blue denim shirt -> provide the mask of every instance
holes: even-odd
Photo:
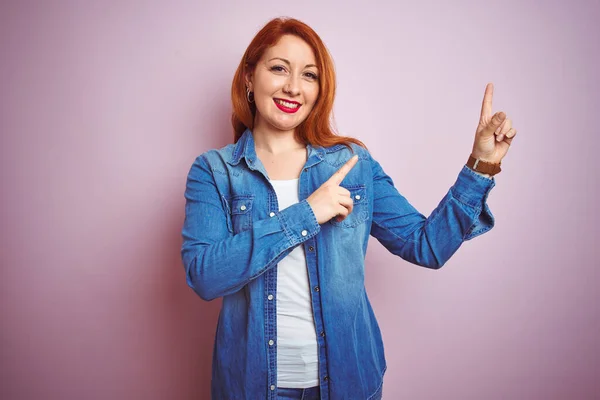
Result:
[[[366,149],[353,144],[352,148],[360,159],[340,184],[350,191],[354,204],[353,212],[341,222],[332,220],[320,225],[306,199],[354,154],[346,147],[340,144],[327,148],[307,145],[308,157],[299,177],[299,203],[279,211],[277,198],[266,171],[256,154],[252,131],[246,130],[236,144],[205,152],[196,158],[188,174],[185,193],[185,219],[182,231],[183,241],[181,252],[188,285],[205,301],[223,297],[214,344],[211,391],[213,399],[277,399],[277,344],[276,299],[277,263],[297,246],[304,246],[318,343],[321,399],[377,399],[381,397],[383,377],[386,367],[381,333],[365,289],[365,258],[369,236],[373,236],[392,253],[411,263],[431,269],[441,268],[463,243],[491,229],[495,221],[485,200],[496,181],[477,174],[464,165],[456,181],[429,217],[422,215],[395,188],[392,180]]]

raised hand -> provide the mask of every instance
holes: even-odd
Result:
[[[494,87],[492,83],[488,83],[484,95],[479,123],[476,132],[472,152],[473,157],[492,163],[500,163],[506,154],[517,131],[512,126],[512,121],[508,119],[505,113],[501,111],[492,115],[492,100]]]
[[[346,218],[352,211],[353,207],[353,201],[348,190],[340,186],[341,183],[350,170],[356,165],[359,156],[355,155],[348,161],[326,181],[306,199],[311,207],[316,217],[318,223],[322,224],[337,216],[336,220],[339,222]]]

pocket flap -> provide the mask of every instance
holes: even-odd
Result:
[[[252,195],[240,195],[232,197],[232,203],[231,210],[232,214],[245,214],[251,211],[252,209],[253,200],[254,196]]]
[[[355,185],[351,186],[344,186],[346,189],[350,191],[350,195],[352,199],[354,204],[358,204],[361,203],[366,202],[366,189],[365,185]]]

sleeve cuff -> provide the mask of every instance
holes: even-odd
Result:
[[[488,206],[486,201],[490,191],[495,185],[495,181],[494,177],[488,178],[478,174],[465,165],[464,165],[455,183],[451,189],[451,193],[458,201],[471,207],[475,210],[473,223],[465,235],[464,240],[470,240],[492,229],[495,224],[495,219]]]
[[[482,209],[489,193],[496,183],[494,177],[488,178],[478,174],[465,165],[464,165],[458,176],[457,180],[451,189],[453,196],[463,203],[479,210]]]
[[[306,199],[289,207],[288,207],[276,214],[284,230],[292,245],[296,245],[309,239],[316,235],[320,230],[320,226],[317,221],[313,211]]]

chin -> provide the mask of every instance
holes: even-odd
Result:
[[[296,119],[293,121],[270,121],[270,125],[279,130],[286,131],[292,130],[299,126],[304,120],[305,119]]]

